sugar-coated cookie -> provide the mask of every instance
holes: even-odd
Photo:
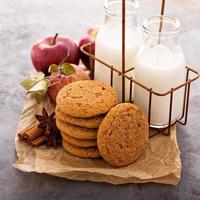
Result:
[[[114,89],[110,86],[109,85],[99,81],[93,80],[85,80],[83,81],[77,81],[69,84],[63,87],[58,94],[56,100],[58,106],[61,110],[62,112],[67,114],[73,117],[82,118],[87,118],[97,116],[108,112],[111,108],[117,104],[117,95]]]
[[[72,117],[67,114],[63,113],[59,108],[60,107],[56,106],[56,111],[55,109],[56,117],[64,122],[68,123],[69,124],[76,125],[81,127],[90,128],[98,128],[105,115],[101,115],[89,118],[78,118]]]
[[[72,125],[69,124],[62,121],[57,118],[56,119],[56,124],[58,128],[59,128],[61,132],[63,132],[72,137],[79,139],[96,139],[97,137],[97,129],[90,129],[76,126]]]
[[[148,141],[149,135],[149,128],[147,119],[143,111],[135,105],[130,103],[123,103],[119,104],[110,110],[100,125],[98,132],[97,141],[99,151],[104,160],[113,166],[125,166],[130,164],[134,162],[142,153]]]
[[[97,147],[97,141],[96,139],[90,140],[82,139],[78,139],[70,136],[65,133],[61,132],[61,133],[63,140],[64,140],[69,143],[76,146],[81,147]]]
[[[97,158],[101,157],[100,155],[97,147],[87,147],[89,148],[79,147],[75,146],[63,140],[62,139],[62,143],[63,147],[65,150],[73,155],[83,158]]]

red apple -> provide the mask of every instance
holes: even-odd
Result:
[[[97,33],[98,33],[99,29],[99,27],[92,27],[88,29],[86,33],[82,36],[79,42],[79,48],[84,45],[91,42],[95,41]],[[83,63],[90,71],[90,68],[89,57],[81,52],[80,56]],[[91,46],[91,53],[94,54],[95,54],[95,44],[94,42]],[[90,52],[89,46],[84,49],[88,52]],[[92,62],[92,65],[94,65],[94,62]]]
[[[78,65],[80,56],[79,49],[76,43],[71,39],[68,37],[60,36],[59,37],[57,33],[55,36],[50,36],[40,41],[33,46],[31,52],[31,56],[33,64],[35,67],[37,71],[41,71],[45,73],[46,74],[48,73],[48,69],[51,64],[57,64],[57,65],[66,57],[65,62],[76,64]]]
[[[58,72],[53,72],[50,77],[50,85],[48,89],[49,94],[51,98],[55,103],[56,101],[56,99],[57,95],[61,88],[70,83],[75,81],[84,80],[88,80],[89,78],[88,74],[86,72],[83,67],[79,66],[77,66],[73,65],[76,71],[75,74],[67,76]]]

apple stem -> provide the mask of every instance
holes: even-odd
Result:
[[[64,59],[59,63],[59,67],[60,66],[66,62],[69,57],[70,53],[70,48],[68,48],[68,52],[66,57],[62,58]]]
[[[56,33],[53,39],[52,45],[55,45],[56,44],[56,40],[58,36],[58,33]]]

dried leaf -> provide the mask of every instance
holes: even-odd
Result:
[[[40,80],[44,79],[45,75],[43,72],[35,72],[35,73],[31,75],[31,80],[39,81]]]
[[[33,85],[33,87],[32,88],[27,91],[29,92],[41,92],[46,93],[48,87],[49,81],[46,79],[38,81]]]

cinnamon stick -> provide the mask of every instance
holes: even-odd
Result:
[[[38,124],[34,124],[36,125],[34,126],[24,134],[24,136],[23,140],[28,143],[30,144],[30,142],[31,142],[35,139],[42,135],[44,131],[43,129],[38,128]]]
[[[22,141],[24,137],[24,135],[25,135],[27,131],[31,129],[35,126],[36,122],[33,123],[24,129],[23,129],[18,132],[18,136]]]
[[[19,138],[24,141],[30,144],[31,142],[43,134],[44,130],[39,128],[38,127],[38,123],[36,123],[32,124],[32,125],[28,127],[23,130],[21,130],[18,134]]]
[[[34,123],[24,129],[20,131],[19,131],[18,135],[21,140],[33,146],[38,146],[46,142],[47,146],[56,146],[60,144],[61,138],[60,132],[56,125],[54,116],[55,114],[55,112],[51,113],[53,114],[48,115],[47,111],[43,107],[42,114],[43,115],[35,115],[37,122]]]
[[[34,148],[35,147],[39,146],[45,142],[46,138],[46,137],[47,136],[43,135],[30,142],[30,146],[31,144]]]

